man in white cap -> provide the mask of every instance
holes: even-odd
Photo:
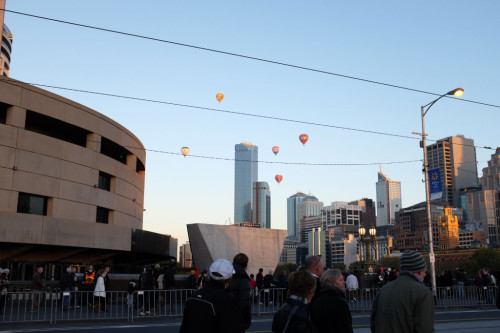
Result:
[[[209,271],[209,278],[207,283],[187,300],[182,323],[179,333],[192,333],[209,332],[234,333],[241,333],[245,332],[243,316],[237,302],[234,298],[226,289],[230,284],[232,277],[235,272],[232,264],[228,260],[222,259],[217,259],[211,265]]]
[[[417,251],[405,251],[400,257],[400,266],[401,270],[400,275],[396,280],[385,285],[378,293],[373,303],[370,323],[372,332],[377,333],[381,332],[386,333],[416,332],[429,333],[434,333],[434,301],[433,296],[429,288],[424,285],[423,281],[426,274],[426,261]]]

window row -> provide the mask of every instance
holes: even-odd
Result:
[[[32,194],[24,193],[18,193],[18,200],[17,213],[39,215],[43,216],[47,216],[48,208],[51,198]],[[112,212],[112,210],[102,207],[98,206],[96,210],[96,222],[101,223],[108,224],[110,219],[110,215]]]

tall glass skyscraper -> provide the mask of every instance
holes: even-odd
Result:
[[[377,208],[377,226],[394,225],[395,217],[395,212],[402,209],[401,188],[401,184],[400,181],[391,180],[380,171],[378,174],[378,181],[376,184]]]
[[[252,224],[258,224],[262,228],[271,228],[271,195],[269,185],[267,182],[255,182],[253,192],[254,197],[253,200],[253,205],[252,212],[253,210],[253,215]]]
[[[288,230],[287,237],[289,238],[298,239],[300,236],[300,230],[297,230],[297,226],[296,222],[297,218],[297,203],[301,202],[308,196],[302,192],[298,192],[287,199],[287,232]]]
[[[234,223],[252,222],[253,194],[253,185],[258,179],[258,147],[249,143],[235,144],[235,187],[234,210]]]

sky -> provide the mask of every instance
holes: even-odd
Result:
[[[89,0],[85,1],[45,0],[7,0],[7,9],[15,11],[254,57],[439,94],[461,86],[465,91],[462,99],[495,105],[491,106],[445,98],[436,103],[424,118],[429,140],[434,140],[458,134],[474,139],[476,146],[500,147],[498,131],[500,116],[500,42],[500,2],[492,1],[324,1],[169,1]],[[7,12],[4,19],[14,36],[10,77],[24,82],[93,91],[209,108],[408,136],[421,131],[420,107],[435,99],[434,95],[186,47],[83,28]],[[379,135],[330,127],[260,118],[206,110],[109,97],[45,88],[87,106],[111,118],[133,132],[147,149],[176,153],[184,146],[189,146],[192,155],[234,159],[234,144],[249,142],[259,146],[259,160],[273,162],[371,164],[363,166],[324,166],[259,163],[259,180],[269,182],[271,191],[271,228],[286,229],[286,198],[300,191],[313,194],[327,205],[335,201],[350,201],[366,197],[376,199],[375,185],[379,168],[390,178],[401,181],[403,208],[426,200],[421,162],[385,164],[391,162],[422,160],[423,155],[417,139]],[[234,219],[234,161],[201,158],[148,151],[146,161],[144,229],[177,237],[180,245],[188,240],[186,224],[195,223],[227,224]],[[494,151],[478,148],[477,153],[479,177]],[[309,134],[309,141],[303,147],[298,138],[301,133]],[[276,173],[284,176],[280,185],[273,180]],[[217,92],[226,95],[220,104],[216,99]],[[271,150],[276,144],[281,150],[276,157]]]

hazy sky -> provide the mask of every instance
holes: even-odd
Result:
[[[500,106],[500,1],[354,1],[130,1],[126,0],[72,1],[7,0],[7,9],[276,61],[441,94],[457,87],[465,88],[464,99]],[[431,95],[184,47],[93,30],[7,13],[4,19],[14,36],[10,77],[26,82],[88,90],[204,107],[411,136],[412,131],[421,132],[420,107],[436,98]],[[191,154],[234,159],[234,145],[244,141],[258,145],[260,161],[320,163],[382,163],[422,159],[422,152],[416,140],[167,105],[120,99],[52,89],[47,89],[103,113],[127,128],[139,138],[147,149],[178,153],[183,145],[191,148]],[[180,245],[187,240],[186,223],[223,223],[233,218],[234,184],[234,161],[195,158],[155,152],[147,152],[144,229],[177,237]],[[375,187],[379,165],[361,166],[306,166],[260,163],[258,180],[270,182],[272,199],[272,228],[286,229],[286,198],[299,191],[313,194],[325,203],[355,200],[364,197],[375,199]],[[500,108],[443,98],[426,115],[426,127],[430,140],[460,134],[475,140],[476,146],[500,147],[498,130]],[[401,180],[403,208],[425,200],[421,161],[412,163],[382,165],[383,172],[392,179]],[[494,150],[477,149],[479,176]],[[297,138],[305,132],[311,137],[304,147]],[[280,146],[281,152],[275,157],[271,150],[274,145]],[[274,180],[275,174],[283,174],[283,181],[278,185]],[[220,105],[214,96],[224,92],[225,98]]]

